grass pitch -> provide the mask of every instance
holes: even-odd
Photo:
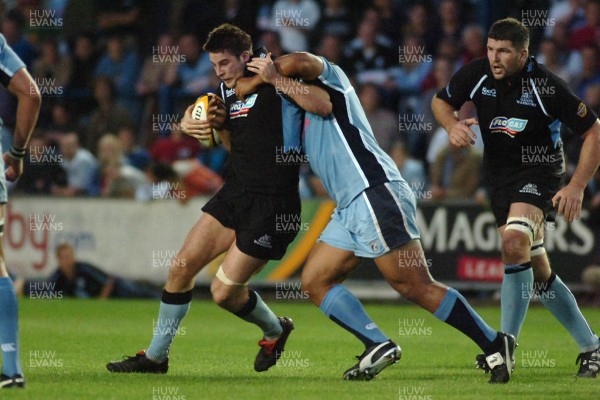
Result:
[[[441,400],[446,399],[598,399],[600,380],[575,380],[577,347],[566,331],[544,308],[531,307],[517,347],[517,367],[509,385],[491,385],[487,383],[489,376],[474,368],[474,357],[479,350],[470,340],[417,307],[402,305],[366,305],[367,310],[384,331],[403,348],[402,360],[384,371],[371,382],[348,382],[341,379],[342,373],[355,363],[354,356],[362,353],[362,345],[352,336],[324,317],[317,308],[306,302],[285,303],[280,301],[269,301],[276,314],[292,316],[296,326],[279,365],[262,374],[253,371],[253,362],[261,335],[257,328],[238,319],[206,301],[194,301],[171,350],[169,371],[167,375],[111,374],[105,368],[106,363],[149,346],[159,301],[29,300],[20,300],[21,356],[27,382],[26,390],[2,390],[3,399],[134,399],[157,400],[232,399],[337,399]],[[499,307],[478,307],[480,314],[495,327],[499,326],[500,312]],[[597,330],[600,325],[600,309],[584,309],[583,313]]]

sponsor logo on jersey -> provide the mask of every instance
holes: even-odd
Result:
[[[450,86],[449,86],[450,84],[448,83],[445,88],[447,94],[450,99],[452,96],[450,92]]]
[[[538,191],[537,186],[536,184],[528,183],[520,190],[519,189],[519,193],[523,193],[536,195],[537,196],[541,196],[541,193]]]
[[[230,96],[235,95],[235,88],[230,88],[232,89],[227,89],[226,92],[226,97],[232,97]]]
[[[587,115],[587,109],[586,105],[582,102],[581,101],[578,107],[577,114],[581,119]]]
[[[231,104],[230,109],[230,119],[234,119],[247,116],[250,110],[254,105],[256,101],[258,94],[253,94],[244,101],[237,101]]]
[[[502,132],[507,134],[511,137],[513,137],[520,132],[524,130],[527,124],[528,120],[524,119],[514,118],[509,118],[502,116],[498,116],[493,119],[490,124],[489,129],[493,132]]]
[[[537,106],[533,99],[531,95],[528,91],[524,91],[521,96],[521,98],[516,101],[517,103],[521,105],[525,105],[535,107]]]
[[[484,86],[483,86],[481,91],[482,95],[493,97],[496,97],[496,89],[489,89]]]

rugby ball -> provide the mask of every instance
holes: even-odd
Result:
[[[201,96],[195,101],[194,107],[192,111],[192,118],[194,119],[203,121],[208,119],[208,112],[209,102],[212,96],[217,96],[212,93],[208,93]],[[221,141],[217,130],[212,129],[212,134],[206,139],[197,139],[206,147],[215,147],[221,143]]]

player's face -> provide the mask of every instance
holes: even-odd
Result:
[[[500,80],[517,74],[523,67],[527,58],[527,49],[517,50],[514,46],[511,40],[497,40],[489,38],[487,44],[487,55],[493,75],[496,80]]]
[[[239,78],[243,77],[246,64],[250,59],[249,52],[244,52],[238,57],[227,51],[222,52],[214,53],[209,53],[209,57],[218,78],[229,88],[234,88],[236,85]]]

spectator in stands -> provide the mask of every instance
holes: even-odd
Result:
[[[549,70],[568,82],[572,79],[564,63],[565,59],[560,57],[559,49],[556,42],[553,38],[544,38],[540,44],[540,52],[536,57],[537,61],[549,69]]]
[[[443,200],[447,199],[456,200],[465,200],[474,199],[480,180],[480,172],[482,161],[482,155],[471,146],[464,148],[456,148],[452,146],[448,146],[440,153],[431,167],[430,174],[432,200]]]
[[[379,18],[378,28],[378,32],[393,42],[397,42],[401,34],[401,24],[398,23],[398,15],[401,13],[395,7],[392,0],[373,0],[372,3],[373,4],[372,8],[377,12]]]
[[[216,86],[213,82],[213,67],[210,62],[209,56],[207,52],[202,52],[196,36],[192,34],[185,34],[178,40],[178,47],[179,51],[185,60],[177,65],[177,68],[169,69],[165,79],[165,84],[161,86],[159,94],[159,112],[163,115],[173,115],[175,110],[184,109],[185,105],[193,102],[201,93],[206,91],[211,88]],[[162,130],[160,136],[166,136],[169,132]]]
[[[360,102],[365,112],[368,121],[372,129],[378,144],[385,152],[389,154],[392,142],[398,137],[398,116],[394,113],[382,107],[380,103],[380,97],[378,91],[378,87],[374,84],[367,83],[361,86],[358,93]]]
[[[410,36],[405,38],[401,48],[401,52],[398,66],[390,69],[392,78],[386,82],[386,87],[399,90],[401,95],[415,95],[420,93],[423,83],[428,75],[432,68],[432,56],[425,53],[425,47],[418,37]]]
[[[141,66],[140,61],[136,52],[126,49],[123,37],[117,34],[112,34],[107,41],[105,52],[101,56],[95,71],[95,77],[106,76],[111,79],[116,89],[116,99],[130,110],[132,117],[136,117],[139,113],[139,104],[136,100],[136,89],[135,87]]]
[[[96,1],[95,3],[97,13],[96,17],[97,27],[100,33],[115,32],[123,35],[128,34],[135,34],[139,33],[140,27],[140,21],[143,9],[142,5],[148,7],[142,0],[115,0],[111,1]]]
[[[152,52],[144,58],[143,66],[140,74],[137,79],[136,86],[136,92],[143,104],[142,119],[142,131],[151,131],[153,135],[148,135],[147,142],[152,142],[159,133],[159,130],[149,129],[149,125],[153,123],[151,118],[155,118],[159,99],[158,95],[161,87],[167,84],[167,78],[176,76],[179,65],[184,59],[185,55],[181,54],[178,46],[173,45],[173,36],[169,34],[162,34],[152,48]]]
[[[445,57],[435,57],[433,64],[433,68],[430,75],[431,83],[430,87],[425,91],[421,97],[419,107],[417,111],[420,115],[424,115],[423,122],[430,126],[429,133],[436,131],[439,125],[433,115],[430,104],[432,99],[438,92],[444,88],[452,76],[455,70],[454,63],[449,59]],[[443,130],[442,135],[447,139],[447,133]],[[444,140],[444,145],[446,145],[448,140]]]
[[[87,262],[77,261],[73,246],[67,243],[63,243],[58,246],[56,250],[56,256],[58,263],[57,271],[52,274],[49,279],[51,290],[61,294],[66,297],[89,298],[97,298],[101,299],[112,298],[159,298],[158,294],[151,290],[146,289],[138,285],[131,281],[118,277],[109,275]]]
[[[465,24],[461,19],[461,6],[458,0],[440,0],[437,13],[438,22],[432,26],[438,40],[445,39],[450,39],[458,43],[460,40],[461,31]]]
[[[410,186],[411,190],[415,191],[419,190],[424,192],[422,193],[418,193],[417,200],[423,199],[425,189],[428,185],[426,172],[422,161],[415,159],[411,157],[406,146],[402,140],[395,140],[391,146],[390,154],[402,176]]]
[[[7,42],[18,56],[26,65],[28,69],[30,69],[36,56],[36,52],[34,47],[23,34],[23,30],[27,22],[26,18],[15,8],[10,10],[2,17],[1,28],[2,33],[5,37]]]
[[[589,44],[582,47],[581,52],[582,66],[582,70],[581,74],[573,79],[574,88],[575,93],[581,98],[585,97],[585,92],[589,86],[600,83],[600,49],[595,45]]]
[[[72,55],[71,60],[71,68],[69,74],[70,79],[66,91],[66,96],[70,104],[73,108],[73,115],[81,115],[90,112],[93,108],[94,104],[93,99],[93,91],[94,73],[97,62],[97,55],[95,49],[95,43],[91,34],[84,33],[75,37],[71,51]]]
[[[426,51],[431,54],[435,49],[435,44],[438,38],[433,37],[429,23],[430,19],[428,11],[425,4],[421,2],[415,2],[410,5],[407,14],[408,20],[402,29],[402,37],[412,36],[418,38],[421,42],[425,43]]]
[[[69,56],[61,55],[59,54],[57,42],[54,39],[50,38],[42,42],[40,55],[34,60],[32,68],[32,75],[36,78],[52,80],[52,83],[57,86],[63,87],[67,85],[69,81],[69,74],[71,70],[71,64]]]
[[[139,170],[127,164],[121,145],[117,137],[112,134],[106,134],[98,141],[98,157],[99,165],[96,171],[92,185],[89,190],[90,194],[105,197],[130,198],[134,198],[136,190],[147,182],[146,176]]]
[[[324,57],[329,60],[333,63],[340,65],[344,69],[350,69],[346,67],[346,62],[343,56],[343,43],[340,37],[327,34],[322,37],[322,38],[316,50],[316,54]]]
[[[15,188],[15,192],[31,195],[50,195],[57,189],[66,187],[67,183],[67,177],[65,172],[60,165],[61,156],[56,145],[50,142],[44,137],[35,136],[30,139],[29,146],[29,154],[23,159],[24,167],[24,172],[17,181]]]
[[[554,22],[554,24],[548,24],[545,29],[545,37],[549,38],[553,36],[552,31],[555,25],[560,24],[566,26],[569,31],[574,31],[584,26],[586,22],[585,19],[585,14],[584,7],[586,0],[568,0],[564,1],[557,1],[552,4],[549,10],[548,20]]]
[[[349,41],[354,33],[354,21],[349,8],[344,0],[325,0],[321,18],[319,20],[311,35],[311,47],[315,49],[325,36],[331,36],[340,38],[342,42]]]
[[[76,129],[76,125],[73,119],[71,109],[62,101],[58,101],[51,105],[50,116],[51,118],[49,122],[44,128],[45,135],[57,140],[64,134],[72,131]]]
[[[349,73],[354,75],[360,84],[370,82],[380,85],[390,76],[388,69],[396,64],[397,60],[396,54],[393,49],[383,44],[377,40],[378,25],[376,20],[370,18],[366,18],[361,21],[356,38],[352,40],[345,51],[345,59]]]
[[[464,65],[478,58],[486,57],[487,53],[486,44],[486,35],[483,29],[479,25],[471,24],[465,27],[462,33],[462,44],[463,50],[460,62],[460,66]]]
[[[70,57],[59,54],[57,42],[53,39],[46,39],[41,46],[41,52],[38,58],[33,62],[32,71],[32,76],[36,78],[52,80],[52,84],[58,87],[65,87],[69,82],[69,76],[71,69],[71,62]]]
[[[150,149],[150,153],[153,161],[163,163],[169,165],[178,160],[187,160],[197,158],[201,151],[201,148],[198,140],[186,135],[182,134],[179,129],[175,129],[169,137],[159,139]]]
[[[117,135],[123,151],[125,159],[125,163],[134,167],[142,171],[146,170],[150,164],[151,158],[149,152],[145,149],[139,146],[136,142],[135,126],[124,125],[118,130]]]
[[[88,191],[93,181],[94,175],[98,166],[98,162],[91,152],[85,149],[80,147],[79,139],[76,132],[71,132],[64,135],[60,140],[60,151],[62,155],[62,160],[61,167],[65,170],[67,178],[67,186],[53,190],[53,194],[68,197],[88,195]]]
[[[588,45],[597,45],[600,41],[600,0],[587,0],[587,3],[585,7],[585,12],[586,24],[582,27],[572,32],[569,38],[569,48],[575,50],[579,50]]]
[[[162,200],[168,200],[177,199],[183,201],[188,201],[188,195],[176,172],[168,165],[160,163],[153,163],[147,167],[146,174],[147,178],[147,182],[136,189],[135,199],[139,201]]]
[[[271,21],[272,25],[272,29],[278,31],[281,37],[282,46],[285,52],[289,53],[297,51],[309,51],[309,36],[312,31],[317,25],[321,15],[321,11],[317,2],[313,0],[278,0],[273,4]]]
[[[122,126],[134,124],[133,120],[127,110],[115,102],[115,88],[111,79],[100,75],[96,80],[94,86],[94,98],[97,104],[97,107],[87,122],[84,124],[87,128],[83,141],[84,147],[91,151],[95,151],[98,147],[98,141],[101,136],[108,132],[117,132]]]
[[[260,37],[259,44],[260,46],[264,46],[272,54],[272,58],[275,59],[285,54],[285,53],[281,45],[281,39],[279,33],[276,31],[271,30],[267,30],[262,33]]]

